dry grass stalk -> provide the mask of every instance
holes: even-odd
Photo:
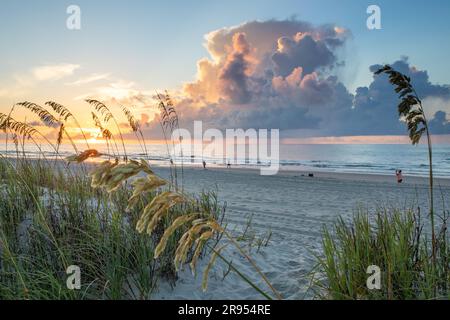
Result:
[[[203,291],[206,291],[208,286],[208,279],[209,273],[217,258],[217,256],[219,256],[221,252],[226,246],[226,244],[218,249],[213,251],[213,253],[207,266],[204,271],[202,281],[202,287]]]
[[[21,106],[29,110],[38,116],[44,124],[50,127],[59,127],[56,145],[57,143],[56,151],[58,152],[59,147],[62,142],[63,138],[63,134],[65,134],[69,140],[76,153],[78,152],[76,145],[66,130],[64,124],[49,112],[49,111],[35,103],[27,101],[23,102],[17,103],[18,106]]]
[[[116,126],[119,133],[123,149],[124,154],[124,158],[126,161],[127,157],[127,154],[123,137],[120,127],[117,121],[110,110],[109,109],[105,104],[97,100],[93,99],[87,99],[85,101],[94,107],[96,111],[101,113],[104,118],[105,119],[103,119],[105,123],[108,123],[111,118],[114,122]]]
[[[134,207],[140,198],[142,196],[150,192],[151,192],[160,187],[167,184],[165,180],[158,177],[158,176],[149,174],[144,178],[139,178],[132,182],[133,190],[133,195],[129,198],[128,202],[127,211],[131,210],[132,207]]]
[[[88,148],[89,149],[91,148],[90,147],[86,136],[80,124],[75,116],[71,113],[69,109],[62,105],[58,103],[51,101],[47,101],[44,105],[50,106],[60,117],[65,123],[70,117],[74,120],[84,139]]]
[[[144,137],[142,132],[140,123],[134,116],[129,109],[124,106],[121,106],[122,110],[126,117],[129,125],[134,133],[145,155],[148,156],[148,153]]]
[[[141,233],[145,231],[149,235],[153,232],[156,227],[158,223],[165,215],[169,213],[169,209],[176,205],[187,201],[184,196],[178,193],[169,191],[166,191],[162,193],[157,195],[153,199],[144,209],[139,220],[138,221],[136,226],[136,230]]]
[[[129,162],[121,164],[115,163],[108,161],[103,162],[100,166],[95,169],[90,173],[92,186],[96,188],[100,187],[104,187],[108,193],[110,193],[118,189],[123,182],[132,177],[142,172],[146,173],[150,175],[154,173],[150,168],[149,164],[143,159],[139,162],[134,160],[130,160]]]
[[[34,103],[26,101],[24,102],[17,103],[17,105],[22,106],[36,114],[45,124],[51,127],[53,127],[60,124],[60,121],[55,117],[48,111],[35,103]]]
[[[93,158],[100,157],[102,154],[97,151],[98,150],[92,149],[88,149],[77,155],[73,155],[65,158],[67,162],[74,162],[81,163],[88,159],[89,158]]]
[[[103,126],[100,120],[97,115],[93,112],[91,112],[93,121],[94,121],[94,125],[101,131],[102,137],[108,140],[112,138],[112,134],[111,131],[104,127]]]
[[[75,119],[73,115],[67,108],[62,105],[52,101],[49,101],[44,104],[49,106],[57,113],[58,113],[63,120],[67,122],[68,118],[73,118]]]
[[[25,123],[17,121],[12,118],[6,114],[0,113],[0,127],[4,130],[8,129],[21,136],[23,136],[29,138],[38,133],[38,130],[37,130],[31,126]]]
[[[139,122],[137,121],[129,109],[124,106],[122,106],[122,110],[125,115],[127,119],[128,123],[132,129],[133,132],[137,132],[139,130],[140,126]]]
[[[175,232],[178,229],[187,223],[199,216],[198,212],[193,214],[185,215],[179,217],[174,220],[171,226],[166,229],[160,241],[155,250],[155,259],[157,259],[165,249],[167,245],[167,243],[170,238]]]

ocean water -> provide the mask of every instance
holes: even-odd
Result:
[[[308,171],[323,171],[378,174],[393,174],[396,169],[401,169],[405,175],[426,176],[428,172],[428,153],[426,145],[415,146],[404,144],[369,144],[365,145],[357,144],[305,144],[301,145],[283,144],[280,148],[280,159],[281,169]],[[196,146],[193,151],[183,150],[183,157],[178,153],[172,157],[176,163],[182,162],[186,165],[201,165],[203,159],[210,166],[224,166],[229,161],[222,155],[215,157],[202,156],[201,146]],[[433,148],[433,168],[436,176],[450,178],[450,145],[436,144]],[[163,144],[147,144],[148,160],[154,163],[167,164],[169,159],[167,146]],[[18,153],[25,153],[27,157],[34,158],[43,157],[36,145],[26,144],[23,148],[19,147]],[[129,157],[145,157],[140,145],[126,142],[126,149]],[[236,165],[246,167],[257,167],[269,164],[267,162],[244,158],[237,160]],[[3,142],[0,146],[0,153],[13,157],[17,156],[17,151],[12,143],[7,148]],[[72,146],[63,144],[58,150],[62,158],[74,153]],[[55,152],[48,145],[42,144],[41,148],[46,157],[55,158]],[[90,147],[105,153],[109,152],[104,144],[97,144]],[[119,153],[122,147],[118,144]],[[172,152],[170,146],[168,151]]]
[[[293,167],[302,167],[309,169],[342,172],[367,173],[380,174],[392,174],[398,169],[402,170],[404,174],[409,175],[426,176],[429,170],[428,159],[428,150],[426,145],[422,145],[414,146],[405,144],[395,145],[391,144],[381,145],[376,144],[361,145],[351,144],[347,145],[343,144],[335,144],[333,145],[287,145],[280,149],[280,155],[282,166]],[[450,178],[450,145],[442,145],[433,145],[433,168],[436,176],[445,177]]]

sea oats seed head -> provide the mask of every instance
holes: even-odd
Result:
[[[77,155],[74,155],[66,157],[66,161],[71,162],[75,162],[79,163],[83,162],[89,158],[101,157],[99,156],[103,155],[96,150],[94,149],[89,149],[87,150],[86,150]]]
[[[167,243],[169,239],[176,230],[182,226],[183,226],[188,223],[198,215],[196,212],[195,214],[185,215],[179,217],[173,221],[172,225],[168,228],[167,228],[162,237],[158,245],[155,250],[155,259],[159,257],[166,247]]]
[[[208,283],[208,279],[209,273],[216,260],[217,256],[220,255],[221,251],[227,246],[225,245],[214,251],[208,264],[204,271],[202,283],[202,287],[203,291],[206,291],[207,289]]]

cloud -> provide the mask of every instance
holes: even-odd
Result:
[[[447,113],[443,111],[437,111],[431,121],[429,122],[430,130],[435,134],[449,134],[450,132],[450,122],[447,118]]]
[[[66,84],[69,85],[78,86],[82,85],[87,84],[101,80],[107,79],[110,77],[110,73],[99,74],[95,73],[90,75],[79,79],[73,82],[69,83]]]
[[[53,80],[58,80],[73,74],[76,69],[80,68],[80,66],[76,64],[61,63],[59,64],[39,66],[30,69],[25,72],[12,74],[11,79],[6,84],[2,85],[2,89],[0,91],[0,97],[6,97],[10,99],[20,98],[25,99],[42,81]]]
[[[350,134],[406,134],[407,130],[405,125],[399,118],[397,108],[399,100],[392,86],[389,82],[386,75],[374,76],[372,83],[367,87],[361,87],[357,89],[354,98],[353,109],[342,112],[336,116],[336,120],[341,126],[337,129],[335,133],[343,135]],[[439,101],[446,105],[450,105],[450,87],[447,85],[440,85],[431,83],[427,71],[418,69],[410,64],[406,57],[391,64],[393,68],[409,76],[419,96],[424,102],[424,109],[428,110],[427,101]],[[433,122],[435,127],[438,128],[437,123],[442,120],[442,113],[437,112],[435,114],[427,112],[429,119]],[[450,133],[449,126],[439,126],[438,133]],[[382,66],[380,65],[374,65],[370,67],[370,72],[374,72]],[[430,109],[434,112],[438,111],[435,105]]]
[[[72,75],[76,69],[80,68],[80,65],[75,64],[61,63],[62,64],[50,65],[40,66],[33,69],[32,73],[35,79],[39,81],[54,80],[58,80],[65,77]]]
[[[279,75],[286,77],[296,68],[301,67],[304,72],[308,74],[320,67],[331,66],[336,59],[335,55],[333,54],[332,49],[328,47],[325,41],[318,39],[314,39],[312,35],[308,33],[303,33],[299,32],[293,37],[281,37],[278,41],[276,52],[273,54],[272,59],[275,64],[275,69]]]
[[[279,21],[271,20],[263,22],[256,21],[229,28],[225,28],[209,33],[205,38],[210,57],[201,59],[198,63],[197,80],[185,85],[177,103],[182,119],[188,124],[195,120],[202,120],[210,126],[221,128],[235,127],[252,128],[277,128],[299,136],[402,135],[407,133],[405,125],[399,118],[397,109],[398,98],[385,75],[375,76],[370,86],[357,88],[352,94],[334,73],[335,67],[341,64],[344,57],[339,56],[338,51],[352,35],[348,30],[334,25],[314,26],[306,22],[294,20]],[[450,133],[447,117],[450,112],[450,86],[431,83],[428,73],[411,65],[406,57],[391,64],[395,69],[410,76],[414,85],[425,104],[432,133]],[[373,65],[368,71],[372,73],[382,65]]]
[[[333,25],[314,26],[306,22],[291,20],[280,21],[279,20],[248,22],[235,27],[219,29],[206,35],[206,44],[210,57],[201,59],[198,63],[197,77],[196,81],[185,84],[177,102],[179,112],[183,115],[181,119],[187,124],[195,120],[202,120],[212,126],[220,128],[234,127],[253,128],[258,127],[288,129],[297,128],[310,129],[319,127],[321,119],[317,115],[319,111],[327,106],[331,108],[340,108],[343,102],[335,99],[345,97],[345,102],[350,108],[352,99],[342,84],[331,73],[338,60],[336,49],[344,45],[350,34],[347,30]]]
[[[141,126],[145,126],[148,127],[149,125],[149,119],[150,119],[149,115],[145,113],[141,113],[141,117],[139,121],[139,124],[140,122]]]
[[[226,96],[230,98],[233,103],[243,104],[249,102],[251,98],[251,93],[248,87],[248,71],[249,67],[248,56],[250,52],[250,46],[246,39],[245,33],[237,33],[233,35],[232,42],[233,51],[228,57],[223,67],[220,71],[219,77],[222,82],[221,92]]]
[[[57,123],[51,124],[46,124],[39,120],[34,120],[26,123],[34,127],[41,127],[54,128],[58,128],[61,126]]]
[[[73,99],[78,100],[84,100],[90,98],[100,100],[106,103],[116,103],[129,106],[135,105],[150,104],[151,96],[149,92],[143,91],[136,88],[136,84],[133,81],[117,80],[116,81],[103,85],[94,88],[92,92],[86,93],[78,96]]]

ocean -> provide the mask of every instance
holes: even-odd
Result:
[[[321,171],[373,174],[393,174],[397,169],[401,169],[405,175],[424,176],[428,175],[428,153],[426,144],[415,146],[404,144],[369,144],[365,145],[359,144],[281,144],[280,149],[280,162],[282,170]],[[201,149],[198,145],[192,153],[184,150],[182,158],[179,154],[174,157],[175,163],[184,163],[184,165],[200,165],[203,160],[210,166],[224,166],[229,161],[221,155],[217,157],[210,157],[202,156]],[[436,144],[433,148],[433,168],[436,177],[450,178],[450,145]],[[148,144],[147,148],[150,162],[164,165],[168,163],[168,150],[166,144]],[[126,143],[126,149],[129,157],[145,157],[140,144]],[[256,167],[268,164],[254,159],[237,159],[236,165],[243,167]],[[27,143],[24,148],[26,156],[32,158],[40,158],[40,153],[37,147]],[[13,157],[17,156],[17,151],[12,143],[6,148],[4,142],[0,146],[0,153]],[[62,144],[59,149],[59,153],[63,157],[73,154],[72,145]],[[47,158],[55,158],[55,152],[48,145],[42,144],[41,148]],[[107,152],[105,144],[90,145],[102,152]],[[119,153],[122,145],[118,143]],[[19,152],[23,153],[22,148],[19,147]],[[82,143],[78,147],[83,150]]]

